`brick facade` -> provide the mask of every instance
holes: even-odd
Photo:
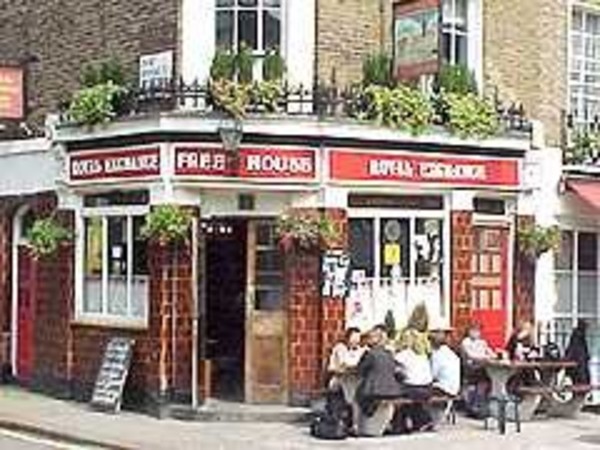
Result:
[[[483,30],[484,80],[486,93],[492,94],[496,88],[501,100],[522,103],[529,117],[541,121],[545,126],[548,145],[559,145],[561,132],[561,112],[565,107],[567,96],[567,83],[568,9],[566,0],[505,0],[501,1],[483,0]]]
[[[320,82],[329,83],[334,75],[337,83],[342,86],[361,80],[363,60],[369,55],[383,50],[391,52],[392,0],[318,0],[317,5],[317,40],[316,47],[317,75]]]
[[[526,255],[520,250],[518,238],[515,243],[514,280],[514,297],[513,320],[513,326],[517,326],[521,321],[534,321],[535,301],[535,280],[536,260]],[[521,229],[522,227],[532,225],[535,219],[531,216],[517,216],[517,229]]]
[[[471,267],[471,263],[474,249],[473,232],[473,213],[470,211],[453,211],[451,214],[451,323],[457,335],[462,335],[468,326],[471,319],[471,282],[472,278]]]
[[[138,57],[142,54],[177,48],[178,36],[178,17],[180,0],[132,0],[125,2],[100,2],[93,0],[51,0],[40,2],[29,0],[0,0],[0,63],[17,63],[33,56],[38,62],[30,62],[27,94],[32,119],[43,124],[45,113],[56,111],[58,103],[67,99],[78,86],[78,79],[81,70],[86,64],[105,60],[115,55],[126,69],[128,75],[135,81],[137,76]]]

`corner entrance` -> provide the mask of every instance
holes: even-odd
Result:
[[[276,241],[274,220],[225,218],[206,222],[202,226],[205,242],[205,288],[206,323],[205,330],[205,358],[210,361],[210,395],[218,399],[256,403],[287,403],[287,321],[283,289],[283,263]]]

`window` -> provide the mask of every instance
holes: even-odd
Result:
[[[572,20],[570,36],[570,71],[569,76],[570,108],[576,123],[582,124],[593,122],[596,116],[600,116],[600,15],[580,10],[574,10],[572,14]]]
[[[83,268],[81,300],[78,305],[78,313],[83,318],[127,320],[136,322],[145,321],[147,314],[149,279],[147,260],[147,247],[141,231],[145,220],[143,214],[125,214],[116,212],[104,215],[100,209],[84,215],[82,222],[82,250]]]
[[[237,51],[243,43],[255,52],[260,55],[269,50],[278,50],[281,46],[281,0],[216,0],[216,44],[217,48]]]
[[[435,319],[445,320],[449,318],[447,313],[446,264],[444,257],[446,241],[444,211],[408,211],[404,214],[385,209],[372,209],[363,208],[355,212],[351,210],[349,224],[350,276],[350,292],[346,312],[347,323],[364,328],[383,322],[389,310],[393,313],[396,323],[400,326],[405,322],[412,309],[417,303],[425,302],[431,317]]]
[[[599,267],[598,242],[599,237],[598,233],[582,231],[562,231],[561,244],[555,255],[554,265],[555,269],[555,280],[558,298],[554,308],[555,315],[560,318],[569,318],[575,321],[579,318],[599,318],[600,299],[598,286],[600,275]]]
[[[452,64],[460,64],[468,67],[468,0],[442,0],[442,41],[441,45],[442,55],[442,59],[445,63]]]
[[[277,242],[276,233],[274,223],[265,221],[256,223],[256,231],[255,292],[255,308],[258,310],[279,310],[283,308],[283,277],[281,255]]]

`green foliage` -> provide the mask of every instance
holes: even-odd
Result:
[[[192,220],[191,213],[178,205],[160,205],[153,209],[146,217],[146,221],[142,230],[142,235],[147,238],[156,240],[163,244],[179,242],[187,240]]]
[[[528,225],[518,231],[518,236],[519,248],[525,255],[537,258],[542,254],[550,250],[557,250],[561,241],[561,235],[560,230],[557,226],[545,227],[537,225]]]
[[[392,88],[373,85],[365,88],[364,92],[366,107],[363,115],[368,119],[374,120],[383,125],[410,131],[414,136],[423,133],[431,123],[433,112],[432,106],[426,96],[420,91],[414,88],[408,86],[402,85]]]
[[[392,78],[392,59],[384,52],[370,55],[363,61],[362,71],[363,73],[363,85],[366,86],[376,85],[381,86],[392,86],[394,82]]]
[[[565,149],[563,156],[564,163],[569,164],[594,164],[600,157],[600,135],[596,133],[581,131],[583,132],[576,132],[573,138],[572,145]]]
[[[81,89],[75,93],[69,106],[68,113],[72,120],[80,124],[85,124],[91,126],[102,123],[108,122],[116,116],[116,105],[119,100],[127,91],[124,87],[115,84],[111,81],[99,84]]]
[[[309,250],[314,248],[321,244],[327,245],[339,238],[339,231],[332,220],[319,212],[315,211],[292,210],[292,211],[281,216],[278,220],[276,230],[279,237],[280,243],[284,249],[289,250],[295,247],[304,250]]]
[[[213,59],[210,70],[211,79],[216,80],[234,80],[236,69],[236,55],[223,50],[217,50]]]
[[[257,82],[252,85],[249,92],[250,96],[250,103],[259,109],[269,113],[273,113],[279,111],[279,102],[283,95],[283,87],[280,81],[260,81],[262,82]]]
[[[453,94],[444,94],[443,100],[447,106],[448,124],[451,132],[464,139],[471,137],[481,139],[495,135],[498,131],[499,125],[496,112],[492,103],[474,94],[470,93],[465,95]]]
[[[126,77],[122,66],[118,60],[114,58],[95,64],[89,64],[84,67],[81,74],[80,79],[82,86],[86,87],[90,87],[111,82],[115,85],[124,86],[126,83]]]
[[[29,247],[36,258],[52,255],[56,252],[62,242],[68,241],[72,237],[70,232],[51,217],[39,219],[34,221],[26,236]]]
[[[474,75],[468,68],[463,65],[443,65],[437,76],[437,88],[441,93],[466,95],[471,93],[476,95],[477,91],[477,84]]]
[[[253,78],[254,57],[253,57],[251,49],[244,43],[242,43],[238,52],[235,58],[238,80],[241,83],[247,84],[252,82]]]
[[[230,81],[225,79],[211,81],[210,90],[212,99],[216,108],[235,118],[240,119],[245,116],[247,107],[250,99],[249,95],[250,91],[249,85],[244,84],[240,84],[234,81]]]
[[[284,61],[278,51],[274,50],[270,50],[265,56],[263,65],[264,79],[266,81],[279,81],[283,79],[286,70]]]

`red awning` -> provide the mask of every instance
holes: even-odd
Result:
[[[568,190],[572,191],[577,195],[584,201],[596,209],[600,210],[600,180],[567,180],[567,186]]]

